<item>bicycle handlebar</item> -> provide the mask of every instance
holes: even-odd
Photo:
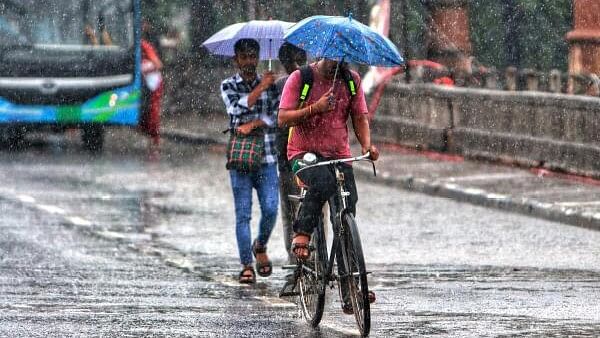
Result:
[[[294,174],[298,175],[301,171],[311,168],[321,166],[332,165],[340,163],[350,162],[367,161],[372,164],[374,176],[376,176],[376,170],[374,162],[370,157],[371,155],[369,151],[365,154],[360,156],[348,158],[330,160],[318,162],[314,164],[308,165],[300,169]]]

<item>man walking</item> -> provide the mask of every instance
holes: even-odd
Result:
[[[258,42],[252,39],[242,39],[237,41],[234,47],[235,54],[234,61],[239,70],[237,74],[223,81],[221,85],[221,92],[230,120],[230,132],[246,135],[258,130],[264,133],[264,150],[261,167],[256,171],[246,172],[230,169],[230,179],[235,203],[236,225],[236,237],[242,269],[239,276],[239,283],[254,283],[256,279],[255,273],[265,277],[272,273],[272,264],[266,252],[267,244],[276,221],[278,205],[278,197],[277,157],[275,144],[276,136],[276,114],[279,101],[277,92],[274,86],[274,76],[272,72],[266,72],[261,76],[257,74],[256,70],[260,48]],[[251,245],[251,230],[250,225],[252,206],[252,192],[254,188],[257,192],[261,213],[258,236]],[[252,265],[252,254],[256,257],[256,273]]]
[[[282,126],[279,130],[277,137],[279,180],[281,211],[281,217],[283,226],[285,247],[288,254],[288,264],[295,264],[295,258],[291,252],[291,244],[293,232],[292,228],[293,216],[293,209],[290,201],[287,195],[297,194],[298,190],[291,167],[290,163],[287,158],[287,147],[290,127]],[[306,63],[307,58],[306,52],[299,48],[287,42],[280,47],[278,57],[286,72],[285,75],[276,80],[275,85],[280,96],[285,84],[290,74],[297,70]]]

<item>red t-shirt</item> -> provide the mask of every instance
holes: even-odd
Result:
[[[306,152],[312,152],[331,159],[351,157],[348,135],[347,122],[350,113],[354,116],[369,115],[364,94],[360,82],[360,77],[356,72],[351,71],[357,88],[357,95],[352,99],[348,87],[338,75],[334,90],[334,94],[336,98],[336,105],[333,111],[314,115],[299,125],[294,126],[291,130],[287,148],[288,159],[292,159]],[[300,92],[302,81],[300,71],[298,70],[292,73],[285,84],[282,94],[279,108],[289,110],[298,109]],[[316,72],[314,65],[310,65],[313,71],[313,84],[309,96],[305,102],[305,106],[316,102],[326,92],[332,87],[333,81],[323,77]]]

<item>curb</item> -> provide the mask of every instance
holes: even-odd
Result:
[[[554,207],[549,203],[544,203],[524,198],[514,198],[507,195],[502,195],[488,192],[482,189],[470,188],[463,188],[455,184],[441,184],[432,180],[416,178],[411,176],[397,177],[373,177],[371,169],[355,167],[355,175],[376,183],[434,196],[447,198],[461,202],[466,202],[471,204],[503,210],[553,221],[594,230],[600,230],[600,214],[581,213],[569,208],[560,208]]]
[[[390,176],[373,176],[371,168],[363,168],[356,166],[355,172],[357,176],[375,183],[421,193],[428,195],[447,198],[458,201],[517,213],[594,230],[600,230],[600,213],[580,212],[572,208],[563,208],[555,207],[549,203],[544,203],[524,198],[516,198],[506,195],[495,194],[481,189],[465,188],[455,184],[437,182],[429,179],[415,178],[411,176],[394,177]],[[224,144],[226,143],[207,136],[178,130],[163,132],[163,136],[174,141],[195,144]]]

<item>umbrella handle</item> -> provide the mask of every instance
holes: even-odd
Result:
[[[336,66],[336,70],[334,74],[334,78],[332,84],[332,91],[333,91],[337,77],[340,66],[340,64],[344,62],[344,57],[342,57],[341,61],[338,62]]]
[[[272,64],[271,53],[272,43],[272,39],[269,39],[269,54],[268,67],[268,71],[271,72],[272,70]]]

